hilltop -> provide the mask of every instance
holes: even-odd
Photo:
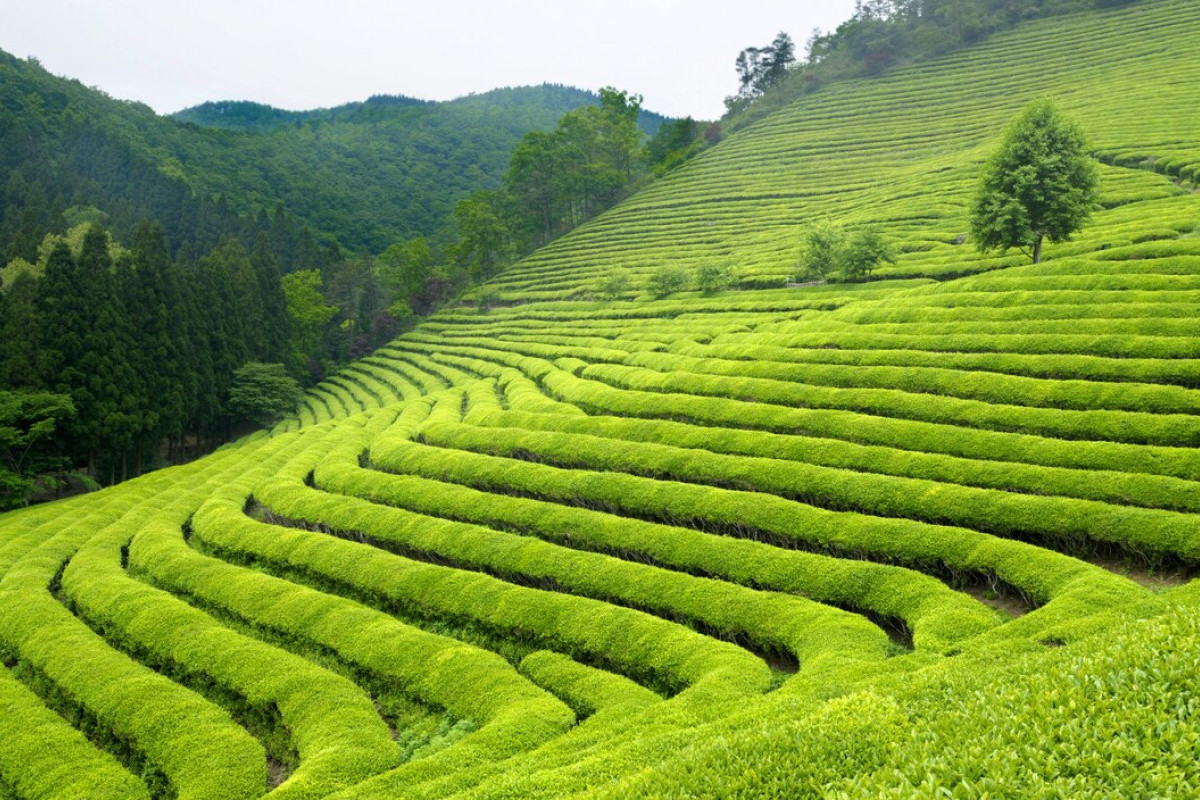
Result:
[[[120,100],[0,51],[0,106],[7,110],[0,138],[0,184],[6,187],[0,206],[0,237],[22,250],[4,255],[31,260],[43,233],[62,222],[55,215],[65,207],[91,205],[104,212],[116,236],[125,241],[142,218],[161,221],[174,248],[206,253],[224,235],[253,225],[266,229],[279,208],[286,209],[296,227],[307,227],[317,239],[357,253],[379,253],[391,244],[421,236],[444,240],[452,237],[454,204],[476,191],[498,186],[514,147],[527,132],[552,129],[564,113],[598,101],[596,93],[555,85],[507,88],[438,103],[383,96],[326,110],[291,112],[254,104],[212,102],[166,118],[142,104]],[[651,133],[665,119],[648,111],[642,117],[642,126]]]
[[[0,797],[185,798],[691,798],[1189,797],[1200,793],[1196,756],[1200,535],[1200,110],[1194,100],[1200,9],[1192,0],[1144,0],[1022,24],[974,46],[882,76],[833,84],[749,125],[310,391],[294,415],[208,457],[99,492],[0,516]],[[1101,203],[1087,229],[1032,265],[1020,254],[980,255],[967,238],[967,211],[980,168],[1015,113],[1043,96],[1080,122],[1100,163]],[[806,281],[798,273],[804,230],[820,221],[882,231],[900,255],[866,282]],[[727,288],[700,291],[694,278],[714,264],[730,277]],[[686,276],[679,292],[654,292],[650,280],[669,267]]]

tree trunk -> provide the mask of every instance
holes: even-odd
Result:
[[[1035,239],[1033,253],[1033,263],[1037,264],[1041,262],[1042,253],[1043,235],[1038,234]]]

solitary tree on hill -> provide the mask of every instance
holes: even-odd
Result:
[[[1009,128],[1000,147],[986,164],[971,214],[971,230],[979,251],[1018,249],[1030,256],[1035,264],[1041,261],[1043,240],[1064,242],[1089,219],[1098,195],[1098,178],[1094,162],[1086,151],[1085,136],[1074,122],[1060,115],[1049,100],[1039,100],[1028,106]]]

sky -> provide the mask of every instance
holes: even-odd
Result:
[[[814,27],[829,31],[852,14],[855,0],[508,0],[186,0],[0,0],[0,48],[19,57],[35,56],[52,73],[77,79],[120,99],[141,101],[163,114],[211,100],[251,100],[293,110],[334,106],[380,94],[400,94],[439,101],[498,87],[552,82],[594,90],[609,85],[644,96],[644,107],[667,115],[714,119],[723,113],[722,99],[737,90],[734,60],[743,47],[768,45],[780,30],[793,35],[799,56]]]

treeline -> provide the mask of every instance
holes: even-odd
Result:
[[[741,127],[834,80],[878,74],[896,66],[943,54],[1026,20],[1098,8],[1126,5],[1136,0],[857,0],[854,15],[831,32],[815,31],[807,41],[805,57],[797,61],[791,38],[783,32],[769,46],[745,48],[735,61],[739,84],[738,92],[726,98],[727,115],[724,122],[731,130]]]
[[[171,258],[163,226],[148,222],[138,227],[127,250],[98,225],[87,225],[65,237],[48,237],[39,268],[11,275],[0,299],[0,385],[16,391],[43,392],[69,397],[75,413],[64,415],[53,445],[65,468],[85,468],[86,474],[108,484],[224,440],[233,422],[226,402],[234,371],[248,361],[283,362],[289,355],[290,326],[278,265],[265,234],[248,250],[236,239],[228,239],[192,265]]]
[[[378,258],[345,258],[334,248],[307,252],[284,263],[276,254],[273,237],[295,252],[287,217],[280,212],[274,234],[260,230],[248,246],[233,234],[198,259],[185,252],[174,258],[162,224],[146,221],[138,225],[127,247],[101,225],[103,214],[96,209],[72,209],[72,217],[91,217],[61,234],[46,234],[33,260],[15,259],[0,271],[0,510],[71,483],[106,484],[199,455],[250,428],[267,423],[294,408],[302,386],[316,383],[339,364],[374,350],[414,322],[414,308],[427,313],[464,286],[464,271],[434,265],[435,255],[421,239],[391,248]]]
[[[718,133],[689,117],[661,125],[647,143],[638,124],[642,97],[611,88],[602,88],[599,105],[583,107],[562,116],[553,131],[531,131],[522,138],[513,153],[499,189],[478,191],[455,206],[458,240],[450,249],[457,261],[465,265],[474,281],[488,278],[515,259],[547,243],[615,204],[647,176],[661,174],[691,157]]]

